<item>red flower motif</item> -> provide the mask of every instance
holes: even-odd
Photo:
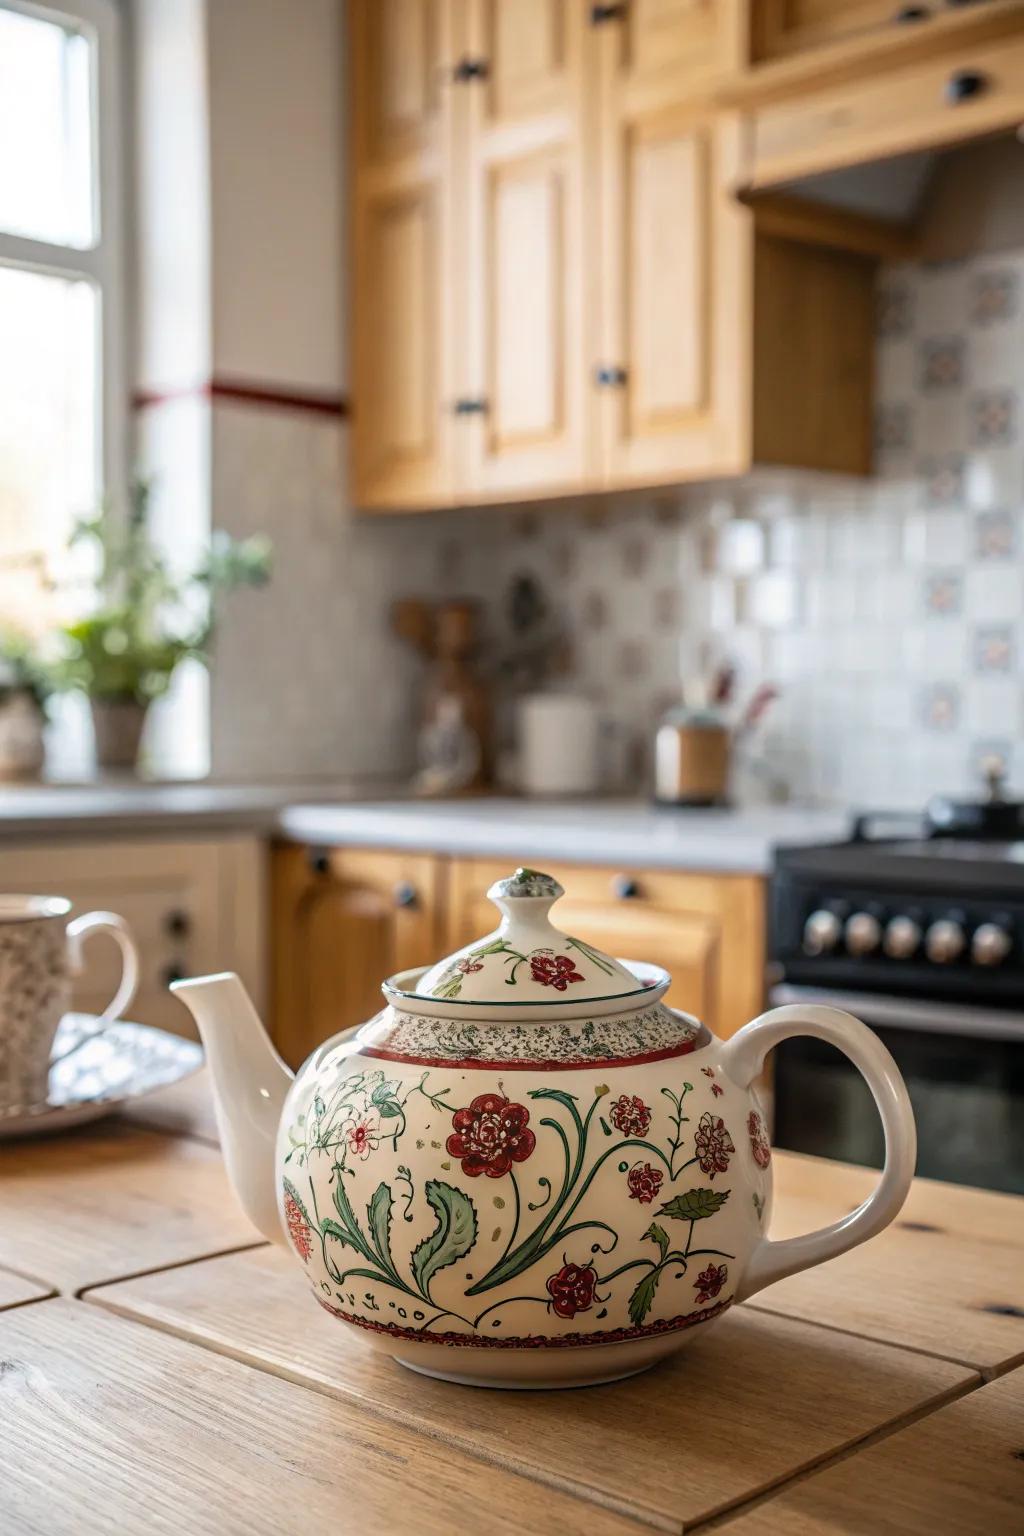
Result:
[[[469,958],[464,958],[456,962],[455,969],[462,974],[466,974],[478,972],[483,969],[483,963],[479,961],[474,961]]]
[[[349,1149],[353,1155],[365,1160],[369,1157],[370,1153],[377,1150],[380,1138],[380,1123],[370,1118],[361,1119],[352,1114],[345,1119],[340,1128],[347,1140]]]
[[[596,1274],[592,1268],[567,1263],[546,1281],[546,1287],[552,1299],[550,1305],[557,1315],[564,1318],[573,1318],[577,1312],[589,1310],[593,1304]]]
[[[715,1097],[724,1095],[724,1089],[717,1083],[711,1083],[711,1089],[712,1093]]]
[[[551,986],[560,991],[564,992],[570,982],[580,982],[586,978],[575,969],[575,962],[570,956],[556,955],[549,951],[538,951],[530,956],[532,979],[545,986]]]
[[[486,1093],[476,1097],[468,1108],[458,1110],[453,1116],[453,1131],[447,1139],[446,1148],[449,1154],[460,1159],[463,1172],[473,1178],[485,1172],[491,1178],[500,1177],[509,1172],[513,1162],[522,1162],[534,1151],[536,1137],[528,1127],[529,1113],[524,1106],[511,1102],[500,1094]]]
[[[637,1163],[628,1171],[627,1180],[631,1198],[646,1204],[652,1203],[659,1192],[663,1181],[663,1173],[653,1168],[649,1163]]]
[[[771,1154],[770,1145],[759,1112],[751,1111],[749,1115],[747,1127],[752,1153],[758,1166],[763,1169],[767,1168],[770,1162]]]
[[[727,1279],[728,1271],[726,1264],[716,1265],[710,1262],[708,1267],[700,1274],[694,1283],[697,1304],[703,1304],[718,1296]]]
[[[644,1136],[649,1129],[651,1118],[651,1110],[639,1097],[622,1094],[610,1109],[610,1118],[616,1129],[626,1136]]]
[[[705,1112],[700,1118],[695,1136],[695,1148],[700,1168],[712,1180],[717,1172],[725,1172],[728,1167],[729,1157],[736,1149],[721,1117]]]
[[[298,1254],[306,1263],[312,1248],[312,1244],[309,1225],[298,1202],[293,1195],[285,1193],[284,1208],[289,1237]]]

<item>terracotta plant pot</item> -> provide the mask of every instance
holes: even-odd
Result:
[[[44,763],[43,714],[33,696],[26,690],[16,690],[5,695],[0,702],[0,781],[34,780],[39,777]]]
[[[137,762],[148,706],[130,698],[97,698],[90,700],[94,732],[97,767],[117,769],[135,768]]]

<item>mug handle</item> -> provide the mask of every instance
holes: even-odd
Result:
[[[722,1065],[729,1077],[740,1087],[748,1090],[760,1072],[768,1052],[785,1039],[802,1034],[816,1038],[835,1046],[856,1066],[867,1082],[882,1120],[885,1142],[885,1161],[882,1176],[874,1191],[859,1207],[831,1225],[804,1235],[777,1241],[761,1238],[751,1257],[735,1299],[743,1301],[770,1284],[846,1252],[880,1232],[895,1218],[905,1201],[913,1178],[916,1158],[916,1128],[907,1089],[892,1056],[875,1033],[853,1015],[833,1007],[814,1005],[788,1005],[771,1010],[749,1023],[724,1045]]]
[[[84,967],[83,948],[84,940],[93,933],[108,932],[119,946],[122,959],[122,977],[114,997],[98,1018],[105,1024],[112,1023],[121,1017],[134,998],[139,980],[139,958],[138,951],[127,924],[119,915],[109,912],[96,911],[80,916],[69,923],[66,930],[69,966],[73,975],[81,974]]]

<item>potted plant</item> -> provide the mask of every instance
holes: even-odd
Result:
[[[60,630],[60,656],[52,671],[57,687],[83,691],[89,699],[95,733],[97,765],[106,768],[125,768],[135,765],[149,704],[167,692],[177,666],[188,657],[208,663],[220,596],[235,587],[263,585],[269,577],[271,544],[259,535],[240,540],[215,530],[203,559],[183,574],[177,571],[153,539],[148,525],[149,483],[139,479],[132,485],[128,520],[117,520],[108,505],[76,525],[70,544],[92,543],[98,556],[94,611]]]
[[[0,781],[37,778],[42,768],[44,759],[43,729],[45,722],[45,703],[49,688],[46,672],[29,637],[18,630],[0,628]]]

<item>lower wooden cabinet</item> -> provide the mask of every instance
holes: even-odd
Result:
[[[127,1015],[133,1020],[194,1037],[196,1031],[189,1011],[167,990],[170,982],[181,977],[233,969],[239,973],[259,1009],[265,1007],[265,847],[258,837],[241,835],[183,840],[176,837],[109,838],[0,846],[0,890],[61,895],[71,899],[74,917],[92,910],[113,911],[127,920],[140,951],[140,987]],[[72,1005],[87,1012],[100,1012],[114,996],[120,977],[120,954],[110,939],[100,935],[86,943],[84,974],[73,983]]]
[[[431,856],[375,850],[332,849],[320,850],[288,845],[275,848],[272,855],[272,1030],[277,1048],[290,1065],[297,1067],[318,1044],[341,1030],[367,1020],[383,1005],[380,982],[394,972],[430,963],[441,954],[442,864]]]
[[[380,981],[393,971],[428,964],[495,927],[497,914],[485,895],[490,884],[510,871],[510,860],[447,859],[374,850],[335,849],[324,851],[284,845],[273,852],[273,1030],[278,1048],[289,1063],[297,1066],[324,1038],[372,1016],[381,1006]],[[667,1001],[699,1016],[719,1035],[729,1036],[763,1008],[764,928],[763,882],[758,877],[580,866],[547,866],[568,891],[554,912],[555,922],[619,956],[650,961],[666,967],[675,978]]]

